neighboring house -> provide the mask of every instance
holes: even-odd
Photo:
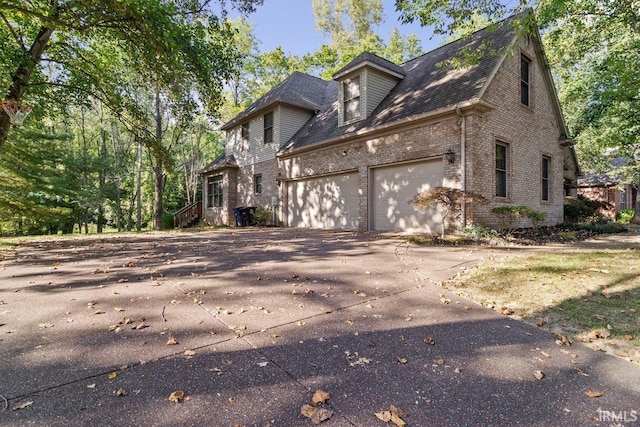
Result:
[[[410,202],[415,194],[436,186],[454,187],[481,194],[491,202],[485,206],[467,206],[461,218],[451,218],[446,228],[457,228],[467,225],[499,226],[497,219],[490,211],[494,206],[525,205],[547,213],[546,225],[563,222],[563,196],[576,194],[576,180],[579,169],[538,34],[518,38],[510,25],[512,17],[493,30],[480,30],[469,39],[450,43],[399,66],[365,51],[327,81],[296,72],[222,127],[227,132],[225,153],[204,169],[204,215],[211,223],[234,224],[232,208],[243,206],[274,206],[278,225],[330,229],[441,232],[440,212],[435,208],[425,212],[415,210]],[[474,49],[484,42],[495,49],[510,48],[505,55],[486,55],[470,68],[456,69],[446,65],[466,48]]]
[[[636,194],[636,188],[631,184],[621,184],[619,179],[615,177],[615,170],[627,164],[629,159],[622,157],[617,157],[611,160],[612,173],[608,174],[587,173],[578,179],[578,194],[586,197],[592,200],[609,203],[609,209],[601,209],[599,213],[613,220],[617,219],[617,214],[621,211],[627,209],[635,209],[634,202]]]

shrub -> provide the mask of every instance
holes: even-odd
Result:
[[[260,226],[264,226],[268,225],[271,221],[273,215],[273,211],[268,207],[260,207],[254,212],[253,216],[254,224]]]
[[[618,213],[618,220],[620,223],[627,224],[630,222],[633,217],[635,213],[635,209],[625,209],[619,212]]]
[[[572,225],[572,228],[578,230],[590,231],[595,233],[610,234],[620,233],[628,230],[628,228],[623,224],[615,222],[609,222],[602,224],[591,222],[581,222]]]
[[[496,230],[478,225],[475,225],[471,227],[466,227],[460,231],[460,235],[467,237],[476,239],[479,238],[487,238],[492,237],[497,235]]]
[[[564,207],[564,221],[571,224],[574,223],[581,222],[595,218],[596,212],[599,210],[608,209],[612,206],[606,202],[593,200],[579,194],[577,198],[570,197],[566,197]]]

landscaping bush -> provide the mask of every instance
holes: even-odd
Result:
[[[571,225],[574,230],[582,230],[591,232],[595,233],[606,234],[614,234],[623,232],[629,229],[623,224],[609,221],[605,223],[587,222],[582,222]]]
[[[627,224],[630,222],[633,217],[635,213],[635,209],[625,209],[619,212],[618,213],[618,220],[620,223]]]
[[[521,218],[527,218],[531,221],[533,229],[536,230],[541,223],[547,218],[547,212],[533,210],[529,207],[521,205],[515,205],[511,206],[501,206],[493,208],[491,212],[498,216],[502,229],[506,230],[509,235],[518,225]]]
[[[578,195],[578,198],[568,197],[565,198],[564,211],[564,219],[566,223],[574,223],[583,222],[589,220],[597,220],[596,212],[600,209],[610,209],[610,204],[606,202],[592,200],[582,195]]]
[[[260,207],[254,212],[253,217],[255,224],[259,226],[264,226],[268,225],[271,221],[273,215],[273,211],[268,207]]]
[[[474,238],[472,239],[487,238],[497,236],[497,231],[487,227],[483,227],[479,225],[475,225],[471,227],[465,227],[464,229],[460,230],[459,234],[465,237]]]

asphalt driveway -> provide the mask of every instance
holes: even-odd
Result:
[[[392,404],[402,410],[401,418],[411,426],[528,425],[609,426],[622,414],[629,426],[640,422],[640,369],[636,365],[577,344],[559,345],[555,335],[496,313],[449,293],[434,284],[489,257],[516,256],[529,249],[470,247],[413,247],[394,235],[300,230],[248,228],[198,232],[131,234],[31,241],[0,255],[0,425],[227,426],[280,426],[313,425],[300,411],[318,388],[329,392],[330,399],[319,406],[334,413],[322,426],[384,426],[374,413],[388,410]],[[185,392],[178,403],[169,400],[171,393]]]

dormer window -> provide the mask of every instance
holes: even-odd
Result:
[[[343,81],[344,110],[344,122],[348,122],[359,119],[361,117],[360,98],[360,77],[359,76]]]

